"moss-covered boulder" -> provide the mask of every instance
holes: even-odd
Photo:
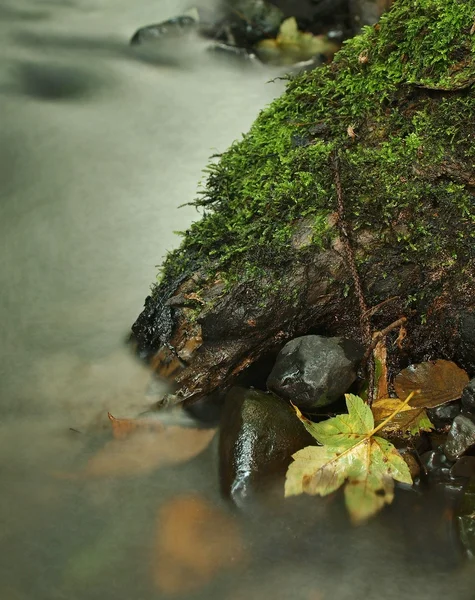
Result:
[[[208,182],[196,204],[203,209],[203,218],[185,232],[181,246],[166,258],[161,277],[132,329],[137,345],[159,372],[176,378],[178,399],[192,400],[231,383],[237,372],[297,334],[312,332],[346,336],[359,335],[360,313],[340,236],[334,163],[338,155],[346,220],[368,306],[383,305],[372,317],[372,326],[380,329],[401,316],[408,317],[408,334],[402,345],[391,347],[391,360],[394,364],[431,357],[455,358],[470,371],[475,370],[475,91],[475,0],[398,0],[380,22],[346,43],[331,65],[291,78],[285,93],[260,113],[249,132],[209,166]]]

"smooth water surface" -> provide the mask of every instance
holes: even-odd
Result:
[[[364,529],[350,530],[342,510],[311,499],[269,503],[245,515],[235,515],[219,497],[216,469],[216,445],[174,429],[161,448],[149,437],[140,448],[114,455],[107,412],[120,417],[137,416],[154,402],[149,372],[132,357],[124,342],[166,251],[180,242],[174,231],[185,229],[197,215],[193,207],[176,208],[194,198],[209,155],[223,150],[247,129],[260,108],[282,91],[282,82],[268,83],[273,71],[218,62],[204,52],[204,43],[193,39],[165,52],[130,49],[127,41],[138,27],[176,15],[186,4],[167,0],[1,0],[0,5],[0,402],[0,598],[6,600],[202,598],[292,598],[308,600],[357,598],[472,597],[469,568],[459,563],[460,552],[441,503],[422,510],[419,496],[408,491],[386,518]],[[182,457],[161,465],[154,457],[166,455]],[[190,424],[180,413],[171,420],[181,427]]]

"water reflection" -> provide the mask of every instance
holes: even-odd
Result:
[[[237,515],[218,495],[215,441],[190,460],[118,476],[111,471],[100,477],[78,476],[112,441],[107,411],[119,417],[141,414],[153,405],[148,371],[131,357],[123,343],[129,325],[137,316],[159,260],[178,241],[172,231],[185,228],[196,215],[190,206],[178,211],[174,208],[192,199],[209,154],[224,149],[248,127],[259,108],[281,91],[281,83],[267,84],[269,71],[236,69],[215,61],[192,45],[165,57],[138,55],[127,46],[128,38],[139,26],[172,16],[184,7],[179,2],[151,0],[115,0],[70,2],[21,0],[0,6],[0,28],[3,60],[0,69],[0,177],[2,192],[0,208],[0,319],[2,334],[0,353],[0,385],[2,416],[0,423],[0,598],[10,600],[109,599],[157,597],[315,599],[431,597],[471,598],[449,529],[444,529],[444,507],[436,503],[424,528],[410,527],[419,512],[417,495],[410,509],[402,503],[368,528],[349,532],[342,508],[307,498],[267,504],[255,514]],[[185,428],[191,425],[187,416],[173,414],[167,424]]]

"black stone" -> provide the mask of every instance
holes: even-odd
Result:
[[[450,472],[453,477],[475,478],[475,456],[461,456],[451,468]]]
[[[465,415],[458,415],[454,420],[448,435],[444,450],[445,455],[451,460],[455,460],[468,451],[475,443],[475,423]]]
[[[243,507],[259,493],[269,489],[277,481],[281,481],[280,492],[283,496],[284,477],[293,453],[316,442],[305,429],[288,403],[274,395],[255,390],[249,390],[235,387],[227,394],[222,418],[219,442],[219,458],[221,487],[224,495],[231,498],[237,506]]]
[[[454,402],[448,404],[442,405],[435,408],[427,409],[427,413],[429,418],[436,428],[440,429],[446,426],[451,423],[460,412],[461,408],[459,402]]]
[[[475,411],[475,378],[473,378],[467,385],[464,389],[462,395],[461,399],[462,405],[465,409],[472,412]]]
[[[433,481],[445,481],[449,479],[450,475],[450,471],[452,464],[443,453],[433,450],[431,450],[421,455],[420,459],[422,467],[426,476]]]
[[[294,339],[286,344],[277,357],[276,363],[267,381],[267,388],[281,397],[290,400],[302,410],[306,411],[330,404],[342,396],[356,379],[358,366],[363,356],[363,348],[356,342],[336,337],[331,338],[315,335],[309,335]]]

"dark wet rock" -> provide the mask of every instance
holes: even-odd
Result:
[[[445,454],[449,460],[455,460],[467,452],[475,443],[475,424],[469,417],[462,415],[458,415],[454,420],[448,435],[444,450]]]
[[[225,0],[223,4],[225,11],[225,17],[221,25],[224,34],[228,36],[228,40],[238,46],[248,48],[253,46],[262,39],[275,36],[284,17],[283,12],[277,7],[271,3],[264,0]]]
[[[431,450],[421,455],[420,459],[422,467],[426,476],[433,481],[447,481],[450,477],[450,470],[453,464],[442,452]]]
[[[282,9],[286,17],[295,16],[301,28],[316,33],[326,32],[329,27],[334,28],[338,27],[343,31],[344,37],[358,33],[363,25],[374,25],[383,12],[389,8],[392,0],[273,0],[275,4]]]
[[[471,412],[475,411],[475,378],[473,378],[464,389],[462,394],[461,401],[463,408]]]
[[[420,460],[423,472],[425,476],[425,481],[431,485],[435,485],[442,488],[445,495],[453,499],[459,496],[466,481],[465,479],[452,473],[451,470],[453,463],[439,450],[436,451],[432,450],[421,455]]]
[[[288,403],[274,395],[255,390],[249,390],[235,387],[227,394],[221,425],[219,444],[220,478],[223,494],[231,499],[239,506],[243,506],[254,498],[255,494],[266,490],[274,482],[282,478],[283,491],[283,477],[290,462],[292,454],[302,448],[315,443],[314,439],[307,432]]]
[[[281,397],[291,401],[302,410],[306,411],[330,404],[342,396],[356,379],[358,366],[363,356],[363,348],[357,342],[336,337],[331,338],[315,335],[310,335],[296,338],[287,343],[278,355],[275,365],[267,381],[267,388]]]
[[[130,41],[131,45],[136,45],[156,42],[165,38],[181,36],[190,32],[196,30],[199,20],[198,14],[190,11],[190,14],[181,15],[159,23],[142,27],[135,32]]]
[[[458,459],[452,467],[450,472],[453,477],[457,477],[470,478],[475,477],[475,456],[463,456]]]
[[[455,418],[460,412],[461,408],[459,402],[453,402],[448,404],[442,405],[431,409],[427,409],[427,413],[431,421],[436,428],[441,429],[447,426],[452,423]]]

